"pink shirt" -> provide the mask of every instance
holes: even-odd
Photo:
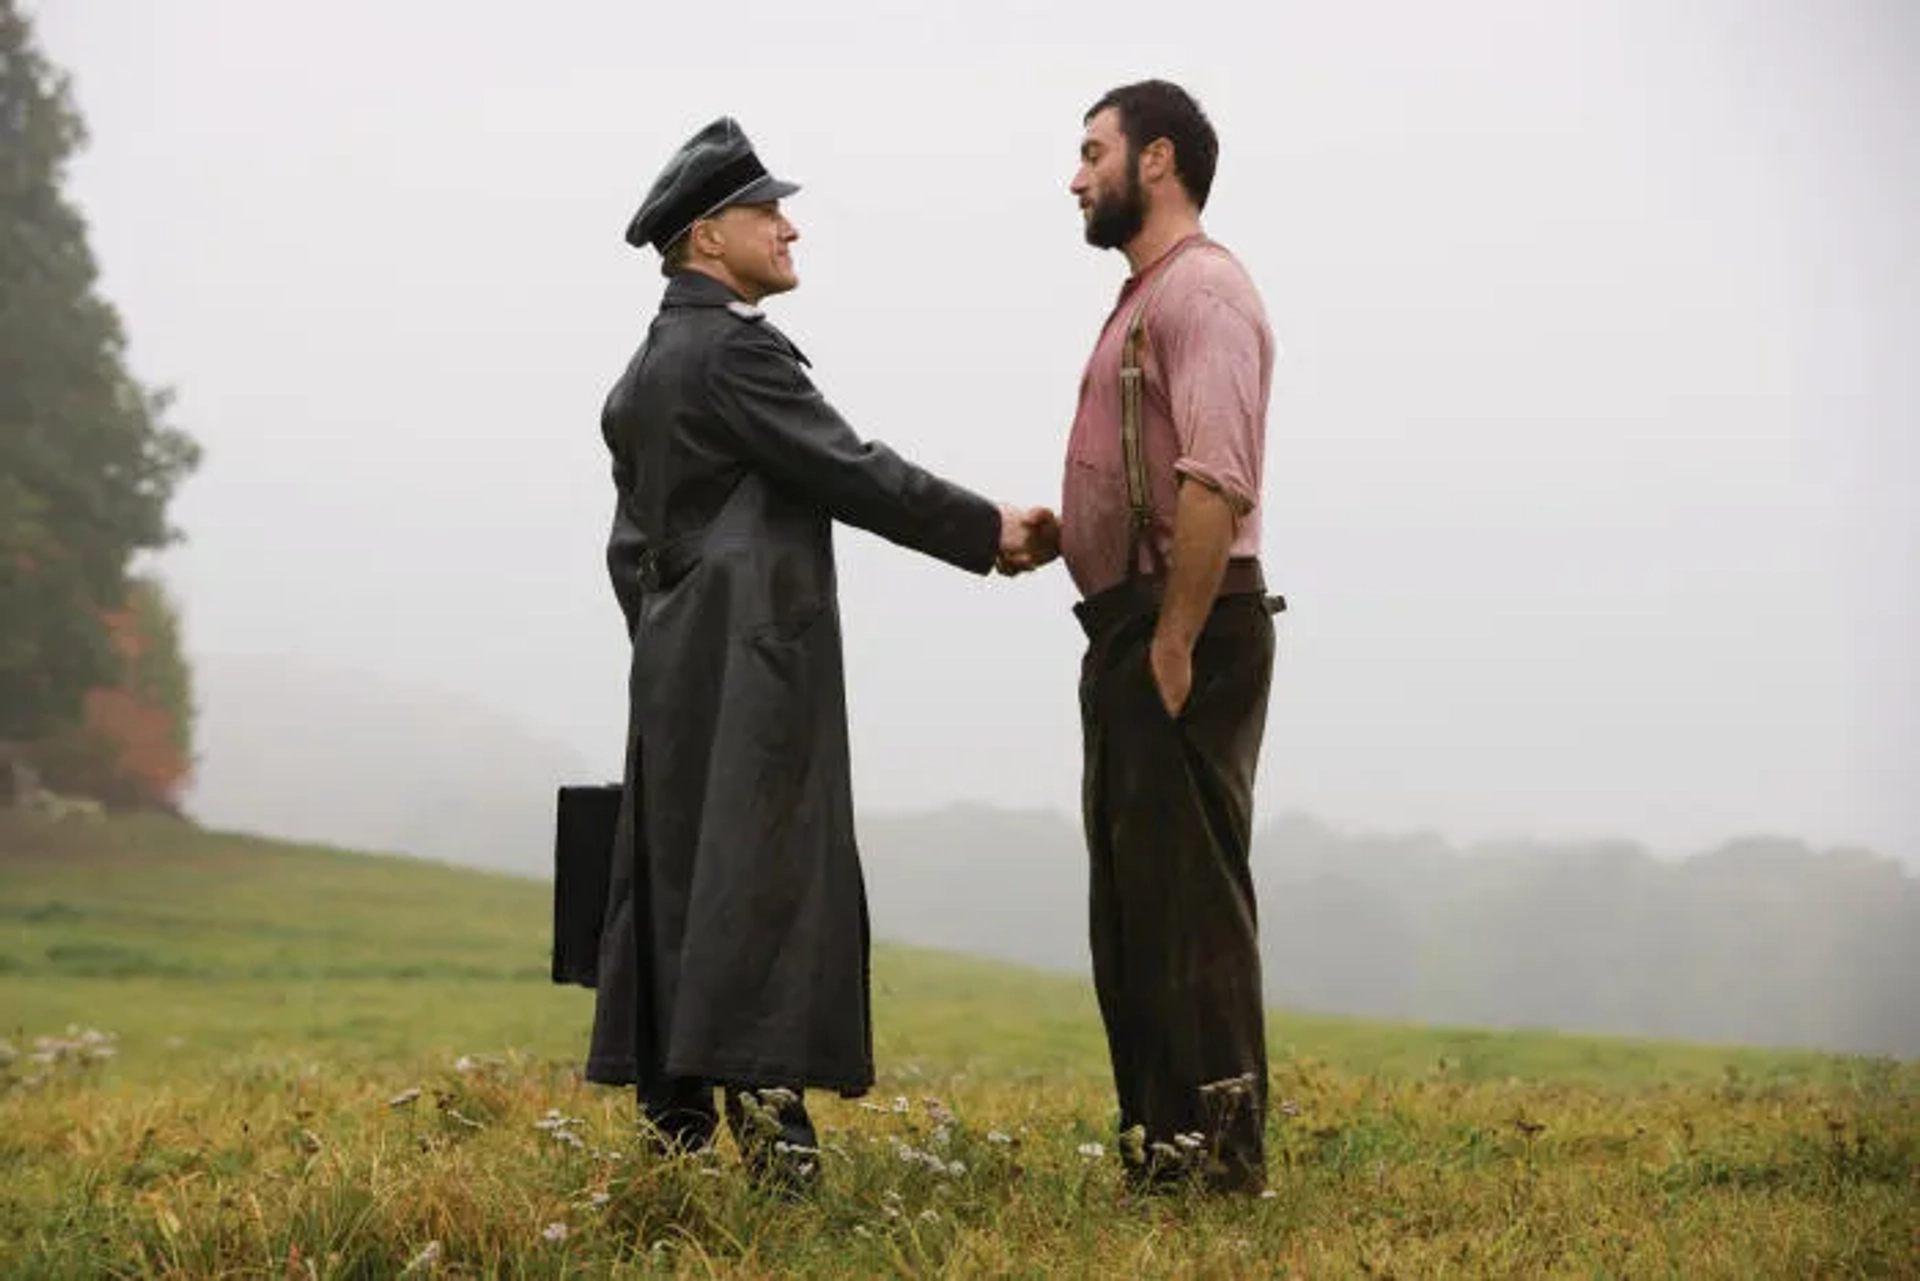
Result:
[[[1092,595],[1125,579],[1130,520],[1121,423],[1120,368],[1125,335],[1138,289],[1164,271],[1146,315],[1141,361],[1144,373],[1141,431],[1157,545],[1163,561],[1169,558],[1179,477],[1205,483],[1229,499],[1238,517],[1231,556],[1256,556],[1260,538],[1260,488],[1275,343],[1258,293],[1246,271],[1225,249],[1197,236],[1175,259],[1173,251],[1125,282],[1082,376],[1078,407],[1067,446],[1062,503],[1062,556],[1081,595]],[[1153,568],[1143,545],[1140,567]]]

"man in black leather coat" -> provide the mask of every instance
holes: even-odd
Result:
[[[627,762],[600,952],[588,1080],[636,1086],[643,1115],[667,1145],[689,1150],[710,1143],[718,1123],[713,1090],[722,1090],[731,1127],[753,1170],[788,1178],[812,1173],[815,1136],[803,1099],[809,1087],[857,1097],[874,1082],[869,995],[869,928],[854,822],[832,532],[838,520],[976,574],[1024,572],[1057,556],[1058,526],[1052,512],[1000,506],[858,436],[812,384],[805,356],[760,311],[761,300],[797,286],[789,249],[797,235],[779,203],[798,188],[767,174],[737,123],[722,117],[691,138],[660,175],[627,229],[628,243],[658,249],[669,282],[646,337],[606,401],[602,426],[618,495],[607,563],[632,642]]]

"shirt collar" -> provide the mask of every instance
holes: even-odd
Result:
[[[1197,231],[1173,243],[1160,256],[1124,281],[1119,294],[1122,300],[1134,292],[1150,278],[1172,261],[1176,255],[1188,246],[1204,242],[1207,238],[1205,232]]]

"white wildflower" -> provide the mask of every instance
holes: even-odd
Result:
[[[1002,1145],[1009,1145],[1013,1143],[1012,1137],[998,1130],[990,1130],[986,1136],[989,1142]]]
[[[565,1223],[556,1221],[548,1224],[542,1231],[542,1237],[549,1242],[557,1242],[565,1240],[569,1234],[569,1228]]]
[[[431,1268],[442,1256],[442,1243],[438,1240],[431,1240],[409,1261],[401,1275],[406,1275]]]
[[[472,1072],[477,1065],[471,1056],[463,1054],[454,1062],[453,1067],[455,1071],[464,1074]]]
[[[922,1211],[918,1217],[923,1222],[939,1222],[939,1213],[931,1208]]]
[[[1105,1153],[1104,1146],[1096,1141],[1080,1144],[1077,1150],[1080,1156],[1090,1159],[1097,1159],[1103,1157]]]
[[[948,1173],[950,1168],[944,1160],[934,1153],[918,1149],[894,1136],[891,1140],[896,1154],[901,1161],[911,1164],[922,1164],[937,1173]]]
[[[1265,1189],[1259,1195],[1259,1199],[1266,1200],[1277,1199],[1277,1191],[1273,1189]]]
[[[600,1209],[611,1202],[611,1194],[604,1192],[596,1192],[591,1195],[588,1203],[590,1208]]]
[[[1178,1133],[1175,1137],[1175,1143],[1180,1147],[1189,1151],[1197,1150],[1203,1146],[1203,1137],[1199,1132]]]
[[[388,1106],[393,1107],[401,1107],[411,1104],[421,1096],[422,1090],[416,1086],[405,1090],[388,1100]]]

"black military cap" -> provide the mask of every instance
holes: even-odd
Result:
[[[733,117],[721,117],[703,128],[684,144],[664,167],[629,224],[624,238],[636,248],[650,243],[662,253],[697,220],[712,216],[730,205],[771,202],[799,191],[798,185],[772,177],[758,159],[747,137]]]

